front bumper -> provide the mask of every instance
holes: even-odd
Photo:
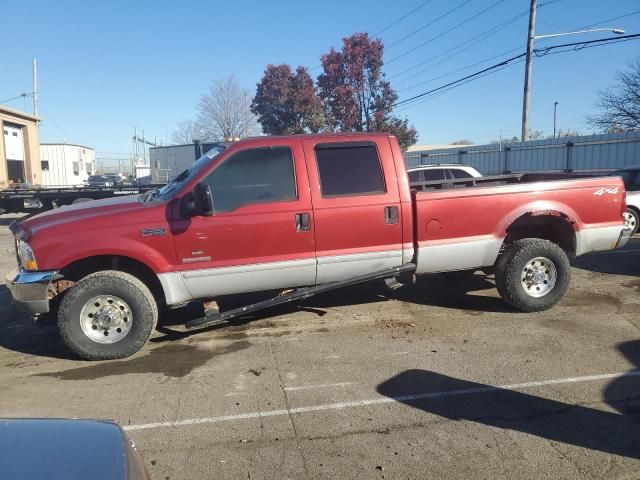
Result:
[[[17,267],[5,276],[6,285],[10,292],[18,308],[32,315],[47,313],[49,312],[49,306],[48,289],[51,283],[57,276],[58,272],[54,271],[29,272]]]

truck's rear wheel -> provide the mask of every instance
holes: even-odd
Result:
[[[547,240],[530,238],[516,241],[504,251],[496,264],[495,276],[497,289],[504,300],[516,309],[527,312],[542,311],[550,308],[560,301],[569,286],[571,274],[569,259],[564,251],[556,244]]]
[[[626,227],[631,230],[631,235],[635,235],[638,231],[640,227],[640,216],[637,211],[632,208],[627,208],[624,214],[624,219]]]
[[[157,304],[148,288],[137,278],[127,273],[116,271],[102,271],[90,275],[80,280],[65,294],[58,311],[58,325],[61,336],[66,345],[81,358],[89,360],[99,360],[123,358],[135,353],[147,342],[155,327],[158,316]]]

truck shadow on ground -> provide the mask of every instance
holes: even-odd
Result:
[[[580,405],[575,405],[540,397],[527,393],[463,380],[434,372],[419,369],[407,370],[379,385],[376,390],[383,395],[422,411],[452,420],[463,420],[497,428],[522,432],[552,441],[640,460],[640,369],[640,340],[619,344],[618,348],[637,368],[615,379],[603,389],[604,402],[620,413],[614,413]]]
[[[316,296],[301,302],[281,305],[238,317],[226,322],[203,329],[190,332],[178,332],[171,327],[202,316],[202,309],[197,307],[188,308],[167,312],[159,321],[158,330],[166,336],[153,338],[151,342],[161,342],[178,339],[206,330],[210,331],[246,325],[259,320],[263,320],[293,313],[301,310],[311,312],[321,316],[325,315],[328,309],[345,306],[363,305],[395,300],[415,304],[460,310],[476,313],[491,312],[518,313],[496,296],[488,296],[474,294],[496,288],[489,276],[478,273],[462,280],[452,280],[441,275],[427,275],[419,277],[415,285],[407,285],[397,290],[393,291],[386,287],[384,282],[373,282],[344,288]],[[273,293],[228,296],[219,300],[220,310],[225,311],[269,298]]]
[[[6,348],[13,351],[39,356],[63,359],[70,359],[74,358],[67,349],[60,338],[55,321],[51,320],[32,321],[29,316],[17,310],[14,306],[9,292],[5,285],[0,285],[0,347]]]

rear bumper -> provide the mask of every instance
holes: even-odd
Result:
[[[51,283],[57,276],[58,271],[29,272],[21,269],[14,269],[5,276],[6,285],[10,292],[18,308],[32,315],[47,313],[49,312],[49,306],[48,289]]]

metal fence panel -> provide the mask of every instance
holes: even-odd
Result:
[[[510,143],[467,146],[458,146],[451,148],[409,152],[405,153],[405,160],[408,167],[428,164],[447,163],[459,163],[472,166],[484,174],[498,174],[512,172],[547,171],[586,171],[611,170],[640,164],[640,131],[617,134],[604,134]]]

